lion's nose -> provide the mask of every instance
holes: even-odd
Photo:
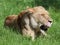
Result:
[[[52,20],[47,21],[51,23],[52,23]]]

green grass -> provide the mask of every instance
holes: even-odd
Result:
[[[34,1],[32,0],[30,2],[25,0],[25,2],[22,0],[0,0],[0,45],[60,45],[60,12],[56,12],[52,9],[49,9],[50,15],[53,19],[53,24],[51,28],[49,28],[48,32],[47,32],[49,36],[50,34],[50,37],[46,37],[42,38],[43,37],[38,37],[38,38],[34,40],[36,41],[32,41],[28,38],[22,36],[21,34],[14,31],[12,31],[12,29],[5,28],[3,27],[4,21],[6,17],[7,16],[13,14],[19,14],[19,12],[20,12],[26,8],[26,6],[31,6],[29,7],[35,6],[33,4],[35,3],[31,3]]]

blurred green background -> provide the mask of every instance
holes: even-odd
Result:
[[[0,45],[60,45],[60,0],[0,0]],[[38,6],[42,6],[46,8],[49,12],[51,17],[52,17],[53,21],[52,27],[50,28],[49,29],[47,33],[49,34],[47,35],[51,35],[50,36],[42,38],[43,37],[39,37],[33,41],[30,41],[32,40],[26,37],[24,37],[18,32],[13,31],[13,29],[5,28],[3,27],[5,18],[6,18],[6,16],[14,14],[17,14],[18,15],[22,10],[26,9],[27,6],[31,7]]]

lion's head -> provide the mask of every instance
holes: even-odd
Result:
[[[28,11],[32,13],[34,14],[32,14],[35,19],[38,23],[42,23],[41,24],[46,26],[47,27],[51,27],[52,23],[52,20],[50,16],[49,17],[49,12],[44,8],[41,6],[37,6],[39,7],[29,8],[28,7]]]

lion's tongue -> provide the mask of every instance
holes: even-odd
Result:
[[[48,27],[51,27],[51,23],[49,21],[47,24]]]

